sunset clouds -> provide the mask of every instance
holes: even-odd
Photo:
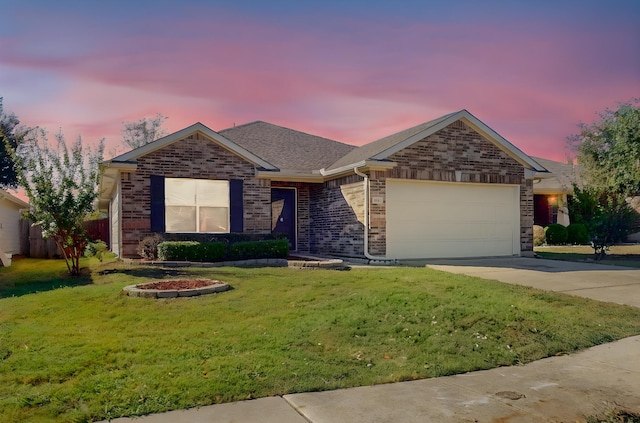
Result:
[[[15,112],[23,122],[55,130],[61,126],[70,138],[81,132],[87,142],[105,136],[110,146],[118,145],[122,123],[160,112],[169,117],[166,125],[172,132],[199,121],[216,130],[260,119],[353,144],[361,144],[464,107],[528,154],[563,159],[566,136],[576,131],[576,123],[595,119],[594,112],[640,95],[640,3],[632,1],[592,2],[585,1],[535,2],[522,7],[519,2],[392,2],[372,5],[368,2],[323,2],[321,6],[305,6],[303,2],[141,2],[107,2],[99,6],[63,2],[17,2],[4,7],[13,19],[0,29],[0,92],[7,110]]]

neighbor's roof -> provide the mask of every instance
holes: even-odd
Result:
[[[429,136],[451,124],[459,120],[464,122],[519,162],[526,167],[537,172],[543,172],[547,170],[523,152],[478,119],[466,110],[460,110],[391,135],[359,147],[332,164],[327,170],[331,170],[370,160],[385,160],[393,154]]]
[[[573,185],[574,181],[579,182],[577,178],[576,166],[569,164],[537,157],[531,157],[537,162],[549,171],[550,175],[546,176],[538,182],[534,183],[534,193],[539,194],[573,193]]]
[[[307,171],[318,170],[327,166],[354,150],[357,147],[336,141],[261,121],[257,121],[219,131],[219,134],[282,170]]]
[[[0,199],[5,199],[17,205],[22,208],[29,208],[29,203],[28,203],[17,197],[13,195],[7,191],[0,189]]]

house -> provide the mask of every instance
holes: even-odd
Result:
[[[567,226],[571,223],[569,213],[568,202],[573,192],[573,184],[577,179],[574,165],[559,162],[537,157],[532,158],[549,171],[547,173],[538,175],[539,177],[535,178],[533,186],[534,200],[534,224],[545,227],[553,223],[558,223]]]
[[[28,203],[4,190],[0,189],[0,263],[4,266],[10,266],[12,255],[20,253],[20,227],[21,213],[29,207]]]
[[[575,165],[559,162],[537,157],[532,158],[549,172],[539,174],[534,180],[533,190],[534,196],[534,224],[545,227],[552,223],[559,223],[567,227],[571,222],[568,206],[573,194],[573,183],[581,184],[579,173]],[[628,200],[632,207],[640,214],[640,196],[636,196]],[[627,236],[627,242],[640,242],[640,231]]]
[[[293,251],[379,260],[409,258],[509,256],[531,253],[533,247],[532,230],[534,218],[533,179],[547,170],[466,110],[461,110],[358,147],[259,121],[215,132],[200,122],[105,162],[98,208],[109,211],[111,230],[111,250],[123,257],[135,257],[139,240],[152,233],[286,233]]]

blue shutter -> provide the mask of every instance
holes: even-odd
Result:
[[[151,231],[163,233],[165,232],[165,180],[164,176],[150,175],[151,217]]]
[[[243,210],[243,180],[237,179],[233,179],[229,181],[230,209],[230,233],[243,233],[243,228],[244,215]]]

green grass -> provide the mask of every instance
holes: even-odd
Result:
[[[100,262],[95,258],[88,259],[86,258],[81,259],[82,274],[76,277],[69,277],[65,261],[61,259],[24,259],[19,257],[14,259],[10,267],[0,267],[0,298],[15,296],[21,296],[27,294],[47,291],[58,288],[84,285],[92,283],[90,272],[87,266],[96,265]]]
[[[573,261],[592,261],[594,256],[594,250],[589,246],[545,246],[543,247],[535,247],[534,249],[537,254],[543,258],[550,259]],[[640,268],[640,243],[633,245],[620,245],[612,246],[606,257],[598,262],[602,264],[616,265],[630,267]]]
[[[88,276],[92,284],[55,289],[33,294],[0,299],[0,421],[87,421],[144,414],[235,400],[425,378],[527,362],[560,353],[566,353],[640,333],[640,310],[422,268],[354,269],[350,271],[297,270],[282,268],[250,269],[229,268],[164,270],[157,268],[131,267],[113,263],[96,266]],[[232,284],[233,290],[210,296],[162,300],[122,296],[121,287],[154,279],[190,275],[220,279]],[[0,285],[19,278],[15,269],[0,271]]]

